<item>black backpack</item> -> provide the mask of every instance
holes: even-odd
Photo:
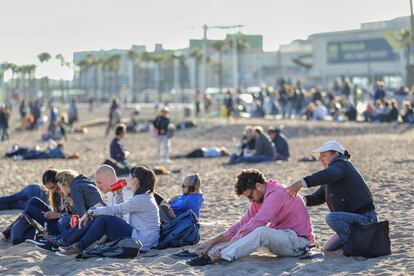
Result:
[[[366,224],[352,223],[350,233],[348,239],[344,245],[344,249],[343,251],[345,256],[357,256],[369,258],[373,258],[381,256],[390,255],[391,253],[391,245],[389,235],[389,221],[382,221],[382,222]]]
[[[199,242],[200,238],[200,226],[197,217],[191,209],[186,212],[176,217],[169,222],[162,224],[160,230],[160,235],[159,242],[156,248],[159,249],[164,249],[170,247],[180,247],[186,245],[193,245]]]
[[[122,238],[106,243],[97,245],[93,247],[86,249],[81,253],[76,256],[77,259],[87,259],[93,257],[100,257],[123,258],[134,258],[138,255],[140,251],[142,246],[141,242],[131,238],[127,238],[121,239]]]

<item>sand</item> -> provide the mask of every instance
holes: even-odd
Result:
[[[98,275],[107,274],[128,275],[132,274],[147,275],[273,275],[300,274],[337,275],[360,274],[406,275],[414,273],[414,234],[413,227],[414,213],[413,209],[414,195],[413,183],[414,159],[413,153],[414,131],[407,126],[394,124],[382,124],[282,121],[262,119],[242,120],[228,122],[218,119],[205,120],[198,128],[177,132],[172,141],[172,154],[183,154],[201,146],[225,146],[233,151],[245,125],[260,124],[265,127],[285,124],[284,132],[289,139],[292,157],[290,162],[246,165],[225,166],[226,158],[190,160],[177,160],[168,167],[172,169],[181,168],[181,173],[158,177],[158,191],[167,196],[179,194],[182,179],[187,173],[200,172],[205,201],[201,214],[201,232],[203,241],[224,230],[238,219],[248,207],[248,200],[234,196],[232,187],[235,176],[244,168],[254,167],[263,171],[267,178],[275,178],[287,185],[322,167],[318,162],[301,163],[296,161],[326,140],[337,139],[348,149],[355,164],[365,177],[374,196],[380,218],[390,220],[392,255],[363,261],[345,257],[327,257],[323,260],[302,261],[295,258],[280,258],[262,251],[228,264],[211,265],[200,268],[189,267],[184,261],[171,258],[169,254],[177,252],[181,249],[153,250],[149,253],[157,256],[125,260],[111,259],[91,259],[77,262],[74,258],[63,258],[50,253],[40,252],[33,245],[25,243],[15,246],[6,243],[0,245],[0,275],[41,275]],[[83,156],[78,160],[15,161],[0,158],[0,194],[5,195],[18,191],[27,183],[40,182],[41,173],[49,167],[76,169],[83,174],[89,174],[106,158],[111,137],[104,138],[104,126],[89,128],[89,134],[70,134],[66,146],[67,150],[80,152]],[[127,134],[125,145],[131,153],[131,163],[154,165],[155,143],[149,133],[137,134]],[[332,233],[323,219],[328,211],[326,205],[309,208],[317,239],[322,245]],[[12,133],[12,140],[0,144],[1,155],[15,142],[30,146],[38,143],[42,130],[36,132]],[[0,211],[0,229],[6,227],[20,212],[14,211]],[[82,115],[84,120],[106,115],[106,109]],[[312,192],[304,189],[303,194]]]

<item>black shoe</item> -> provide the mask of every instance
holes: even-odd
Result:
[[[59,251],[59,245],[58,245],[53,242],[48,242],[48,243],[41,245],[36,245],[36,249],[37,247],[38,249],[50,252],[55,252]]]
[[[202,266],[210,264],[212,264],[212,262],[209,256],[207,255],[203,255],[194,258],[188,261],[187,262],[188,265],[193,266]]]
[[[49,242],[48,241],[48,240],[42,238],[38,238],[36,239],[27,239],[24,241],[37,245],[44,245]]]
[[[175,259],[189,259],[198,257],[199,256],[195,253],[191,252],[187,250],[184,250],[178,253],[172,254],[171,253],[171,257]]]

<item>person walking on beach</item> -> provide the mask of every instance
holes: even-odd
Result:
[[[326,202],[330,210],[325,219],[330,228],[336,232],[324,246],[324,251],[333,251],[342,247],[347,240],[350,232],[351,225],[356,222],[363,224],[378,222],[378,219],[374,204],[373,197],[362,175],[350,160],[350,155],[338,141],[327,141],[320,147],[313,150],[313,154],[318,154],[324,169],[305,177],[291,185],[287,190],[290,195],[294,198],[302,187],[308,187],[321,186],[312,194],[304,197],[307,206],[313,206],[322,204]]]
[[[285,186],[281,184],[276,180],[266,180],[264,174],[256,169],[245,169],[237,176],[234,188],[237,195],[242,195],[250,200],[250,205],[243,217],[224,232],[196,247],[194,252],[200,255],[189,261],[189,265],[198,266],[214,263],[221,260],[232,261],[248,255],[254,252],[261,247],[266,247],[273,253],[280,256],[299,256],[305,253],[310,245],[315,241],[312,229],[312,224],[306,207],[301,197],[290,197],[286,191]]]
[[[120,123],[121,123],[121,118],[120,109],[119,111],[120,106],[119,102],[117,99],[113,99],[111,104],[110,111],[108,117],[108,123],[106,131],[105,136],[108,136],[109,132],[112,128]]]
[[[163,159],[164,163],[170,163],[169,154],[171,144],[170,141],[171,136],[169,133],[170,120],[168,117],[169,112],[169,108],[167,107],[163,107],[160,112],[160,115],[157,116],[153,122],[153,125],[156,133],[157,143],[157,159],[159,163],[161,160],[161,148],[163,148]]]

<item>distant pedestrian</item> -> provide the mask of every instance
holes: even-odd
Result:
[[[171,147],[170,140],[172,134],[169,130],[170,124],[170,119],[168,118],[169,108],[167,107],[163,107],[160,112],[160,115],[157,116],[153,122],[153,125],[156,133],[157,143],[157,159],[159,163],[161,160],[161,148],[163,148],[163,159],[164,163],[168,163],[170,162],[169,157],[170,145]]]

